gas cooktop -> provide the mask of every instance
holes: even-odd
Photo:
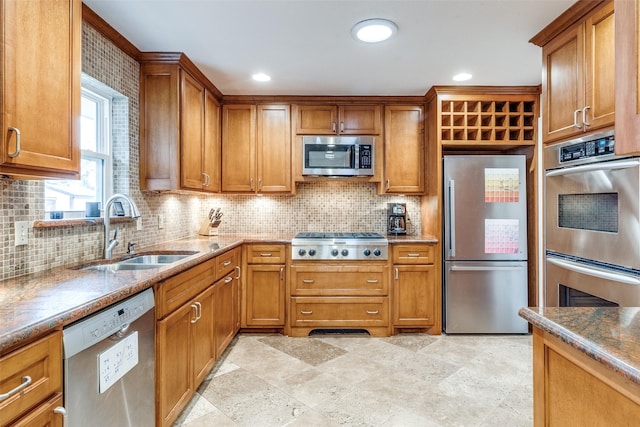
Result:
[[[350,232],[340,232],[322,233],[314,232],[304,232],[296,234],[292,241],[292,259],[297,260],[384,260],[388,259],[388,240],[379,233],[361,232],[348,233]]]

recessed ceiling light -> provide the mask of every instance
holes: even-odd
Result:
[[[463,73],[465,72],[461,73],[460,73],[453,76],[453,80],[456,81],[466,81],[471,79],[472,77],[472,75],[468,73]]]
[[[353,37],[364,42],[371,43],[377,43],[386,40],[396,33],[399,27],[393,22],[389,20],[375,18],[377,19],[369,19],[361,21],[354,25],[351,31]]]
[[[257,74],[253,74],[252,78],[256,81],[262,82],[266,82],[271,80],[271,77],[268,75],[264,73],[255,73]]]

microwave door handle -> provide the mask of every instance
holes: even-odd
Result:
[[[549,177],[566,175],[576,173],[596,171],[600,171],[613,170],[637,167],[640,165],[639,160],[622,160],[622,161],[598,163],[571,167],[553,170],[546,172],[545,176]]]
[[[634,285],[640,285],[640,280],[634,278],[626,275],[617,274],[612,272],[606,271],[593,267],[588,267],[572,262],[553,257],[547,257],[547,262],[574,272],[587,275],[601,279]]]

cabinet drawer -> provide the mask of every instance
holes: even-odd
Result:
[[[381,327],[388,326],[389,318],[388,301],[387,297],[292,297],[291,302],[291,327],[371,327],[376,326]]]
[[[291,295],[311,295],[322,296],[326,295],[347,296],[380,296],[388,294],[388,270],[386,266],[378,265],[374,266],[323,266],[320,271],[318,266],[292,266],[291,271]]]
[[[200,293],[215,281],[215,270],[217,258],[205,262],[186,271],[161,282],[156,285],[156,318],[159,319],[167,315]]]
[[[30,412],[24,417],[17,421],[12,427],[37,427],[41,426],[52,427],[65,427],[63,422],[64,418],[62,414],[54,412],[57,407],[62,407],[62,394],[58,393],[53,397]]]
[[[239,265],[239,248],[236,248],[221,255],[216,258],[216,272],[215,279],[216,281],[222,278],[227,275]]]
[[[247,264],[278,264],[285,263],[286,260],[285,245],[271,244],[264,245],[251,245],[247,246]]]
[[[29,345],[0,358],[0,394],[6,393],[17,388],[27,380],[23,379],[28,376],[31,380],[30,384],[25,387],[15,394],[0,402],[0,425],[4,425],[24,414],[31,411],[35,406],[48,399],[52,394],[62,392],[62,343],[61,332],[56,332]]]
[[[423,244],[416,244],[414,245],[393,245],[393,262],[403,264],[434,264],[434,246]]]

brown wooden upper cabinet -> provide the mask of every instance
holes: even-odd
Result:
[[[385,109],[384,167],[383,193],[419,194],[425,192],[425,144],[424,121],[424,106],[396,105],[387,105]]]
[[[141,83],[140,92],[141,104],[140,125],[141,133],[140,156],[140,187],[144,190],[169,191],[174,190],[193,190],[207,192],[220,192],[220,105],[204,84],[176,63],[143,62],[141,68]]]
[[[294,112],[296,119],[296,133],[299,135],[380,135],[382,127],[381,110],[381,105],[294,105]]]
[[[614,6],[612,0],[605,2],[551,39],[544,38],[552,24],[531,40],[542,47],[543,59],[542,98],[543,143],[559,140],[613,125],[615,120],[614,83]]]
[[[222,191],[236,193],[288,193],[292,192],[291,163],[291,137],[290,106],[277,104],[273,105],[230,105],[223,105],[222,132]]]
[[[638,107],[640,100],[640,57],[638,53],[640,37],[640,0],[615,0],[615,51],[616,55],[615,64],[615,107],[618,118],[615,124],[616,142],[615,146],[616,154],[622,155],[627,154],[640,155],[640,111]]]
[[[0,147],[0,173],[14,177],[43,178],[79,178],[80,165],[79,128],[81,85],[81,0],[30,1],[2,0],[1,29],[0,36],[2,40],[0,101],[2,126],[2,143]]]

